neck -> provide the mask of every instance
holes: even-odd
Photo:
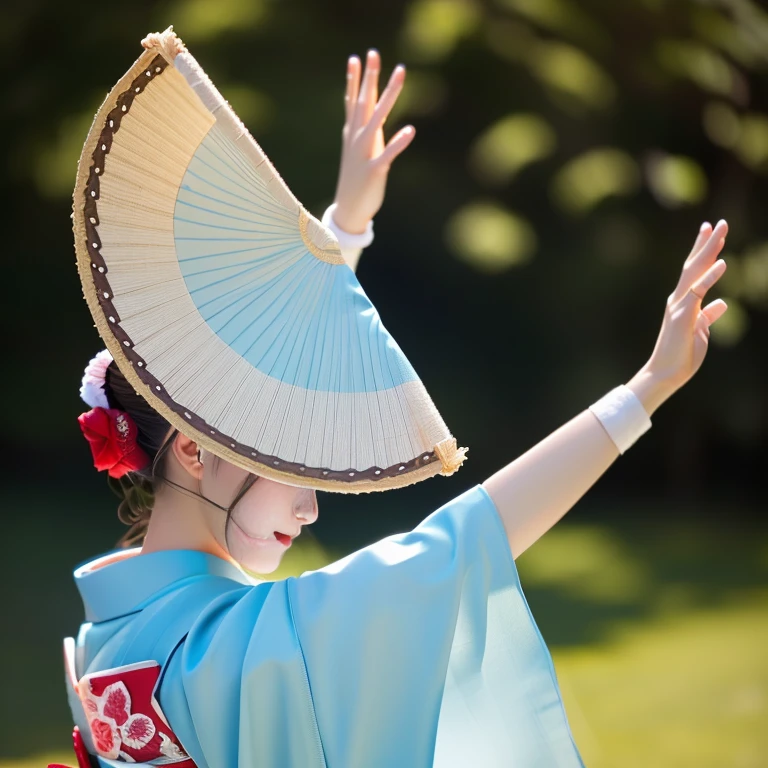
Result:
[[[142,554],[164,550],[196,550],[210,554],[230,562],[234,562],[226,550],[221,546],[212,532],[211,524],[218,522],[224,530],[224,513],[210,506],[202,499],[195,496],[195,491],[184,486],[188,494],[168,483],[162,483],[156,495],[147,531],[142,547]],[[175,483],[176,478],[169,478]]]

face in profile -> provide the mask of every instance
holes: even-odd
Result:
[[[294,539],[301,533],[303,526],[313,523],[319,515],[315,490],[290,486],[258,476],[236,504],[227,523],[225,513],[219,511],[218,524],[213,527],[218,543],[243,567],[256,573],[267,574],[275,570]],[[223,507],[228,508],[250,476],[248,472],[204,452],[202,458],[204,467],[201,488],[203,495]]]

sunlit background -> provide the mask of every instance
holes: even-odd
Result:
[[[768,377],[768,6],[751,0],[182,0],[157,2],[26,0],[0,10],[3,121],[3,281],[2,536],[0,540],[0,768],[38,768],[54,757],[71,763],[60,638],[77,630],[82,611],[69,574],[75,563],[112,547],[122,531],[103,478],[96,475],[74,419],[83,410],[76,393],[84,364],[101,347],[77,283],[69,215],[77,159],[94,113],[108,90],[139,55],[142,36],[172,24],[308,208],[319,215],[333,198],[339,149],[346,56],[379,48],[387,72],[399,61],[408,65],[408,84],[387,129],[413,122],[418,137],[391,173],[387,202],[376,220],[376,241],[360,262],[359,277],[471,458],[458,475],[387,494],[344,498],[323,493],[315,535],[293,550],[282,575],[313,568],[384,535],[412,527],[429,512],[510,460],[615,385],[627,380],[650,354],[667,296],[701,221],[727,218],[731,226],[722,292],[731,310],[714,328],[711,352],[700,375],[657,414],[654,428],[565,520],[518,562],[531,607],[553,652],[576,740],[589,768],[768,767],[768,524],[765,519]]]

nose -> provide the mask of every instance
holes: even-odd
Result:
[[[314,523],[318,516],[318,508],[316,494],[314,490],[304,489],[297,494],[294,501],[293,511],[296,518],[302,525],[306,525]]]

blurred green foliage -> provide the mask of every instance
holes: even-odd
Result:
[[[172,23],[259,140],[302,201],[318,214],[332,198],[338,157],[345,56],[377,45],[387,68],[402,60],[409,68],[408,84],[388,127],[414,121],[419,136],[391,174],[389,197],[377,220],[377,240],[363,261],[359,275],[390,329],[411,358],[455,433],[474,450],[464,477],[476,481],[642,365],[653,345],[661,310],[701,220],[727,217],[732,226],[723,291],[732,310],[713,332],[713,351],[703,373],[658,419],[659,440],[606,488],[690,488],[692,479],[759,496],[763,474],[756,452],[768,423],[767,364],[760,341],[768,325],[768,225],[762,206],[768,187],[768,12],[751,0],[635,0],[614,4],[591,0],[403,0],[359,6],[349,0],[176,0],[65,5],[40,0],[0,12],[6,171],[2,177],[8,276],[3,283],[7,333],[4,367],[26,374],[5,377],[2,439],[17,478],[29,477],[51,449],[59,456],[54,471],[64,483],[87,458],[73,426],[77,381],[84,362],[99,345],[80,295],[73,263],[68,215],[76,162],[92,116],[106,92],[135,58],[142,35]]]
[[[32,0],[0,9],[4,167],[0,182],[4,236],[2,426],[4,532],[0,577],[9,587],[2,633],[1,757],[57,748],[69,723],[59,688],[59,636],[75,630],[80,616],[73,587],[62,579],[75,562],[110,546],[121,533],[102,479],[95,476],[75,422],[81,369],[100,345],[78,287],[69,217],[77,158],[93,115],[109,89],[140,53],[139,39],[172,23],[304,203],[318,215],[332,199],[338,160],[346,56],[377,46],[387,70],[401,60],[408,66],[407,86],[387,129],[413,121],[418,137],[391,173],[387,200],[376,222],[377,240],[360,263],[359,278],[472,459],[458,475],[389,494],[350,499],[324,495],[316,542],[288,568],[306,567],[404,527],[511,459],[641,366],[652,349],[662,310],[701,221],[727,218],[731,226],[722,291],[731,309],[713,329],[713,349],[701,373],[656,416],[654,430],[614,467],[583,508],[523,557],[521,571],[545,635],[554,645],[574,728],[590,765],[761,765],[767,750],[756,724],[766,713],[765,624],[765,521],[764,445],[768,416],[768,47],[768,10],[755,0],[375,0],[148,0],[66,3]],[[702,504],[709,512],[700,518],[680,511]]]

